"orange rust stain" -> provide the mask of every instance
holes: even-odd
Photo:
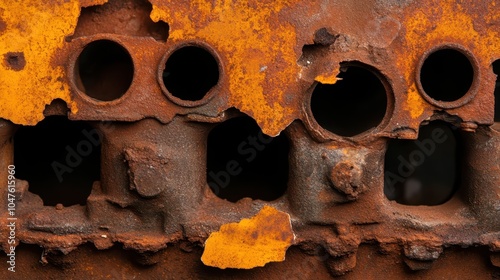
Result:
[[[323,84],[334,84],[339,80],[341,80],[342,79],[337,77],[340,72],[340,68],[337,69],[337,70],[330,73],[322,74],[316,76],[315,81],[316,81]]]
[[[67,83],[65,70],[62,65],[53,65],[54,58],[63,47],[65,37],[72,34],[76,26],[81,6],[79,1],[53,1],[31,0],[22,1],[12,0],[2,0],[0,4],[0,17],[6,25],[5,31],[0,34],[0,87],[0,118],[8,119],[15,123],[32,126],[44,118],[43,113],[46,104],[50,104],[52,100],[59,98],[66,101],[72,112],[77,113],[77,105],[71,100],[69,87]],[[25,62],[21,68],[15,69],[7,59],[9,53],[22,53]],[[94,1],[86,0],[86,4],[107,2],[102,0]]]
[[[410,115],[412,119],[416,119],[423,114],[426,104],[424,100],[418,91],[415,83],[413,83],[408,90],[407,95],[407,104]]]
[[[273,136],[278,135],[294,118],[292,109],[286,106],[287,101],[286,95],[291,93],[286,90],[287,86],[295,84],[298,78],[299,68],[296,62],[299,56],[295,51],[296,41],[296,35],[295,28],[287,22],[279,19],[280,11],[295,4],[299,0],[258,1],[254,0],[234,1],[163,1],[153,0],[153,9],[151,13],[151,19],[156,22],[162,20],[169,23],[170,27],[169,41],[180,42],[192,40],[202,40],[216,49],[225,62],[226,75],[229,83],[229,107],[235,107],[252,116],[262,128],[264,133]]]
[[[270,262],[275,262],[284,261],[286,251],[293,241],[294,237],[291,225],[289,214],[277,210],[269,206],[264,206],[257,215],[250,219],[244,219],[237,223],[231,223],[222,225],[219,231],[211,234],[205,243],[205,248],[201,260],[206,265],[224,269],[229,268],[249,269],[263,266]]]
[[[80,0],[80,6],[82,7],[86,7],[98,5],[102,5],[108,2],[108,0]]]
[[[500,37],[497,31],[491,29],[484,31],[476,30],[474,23],[478,15],[468,14],[462,5],[453,0],[446,0],[442,1],[434,0],[422,4],[426,8],[417,10],[411,10],[403,25],[407,28],[403,47],[399,51],[397,65],[404,73],[409,89],[405,108],[413,119],[420,117],[424,111],[427,103],[418,92],[415,80],[415,71],[418,61],[425,51],[429,50],[433,46],[437,44],[452,43],[458,43],[470,49],[478,58],[483,67],[489,67],[492,57],[500,55]],[[500,11],[495,8],[495,2],[491,2],[486,15],[482,15],[485,19],[493,20],[500,18]],[[467,5],[474,5],[474,3],[470,3]]]

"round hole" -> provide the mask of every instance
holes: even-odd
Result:
[[[174,97],[186,101],[198,101],[203,99],[210,90],[213,87],[218,83],[219,77],[219,69],[217,61],[211,53],[202,48],[194,46],[187,46],[174,51],[167,60],[163,74],[163,82],[167,90]]]
[[[110,101],[115,100],[123,96],[127,91],[132,83],[134,72],[133,60],[125,48],[115,42],[107,40],[99,40],[91,43],[86,46],[80,55],[77,60],[77,68],[75,72],[77,76],[77,85],[81,91],[91,98],[102,101]]]
[[[422,88],[425,93],[429,97],[436,101],[452,102],[462,98],[469,90],[473,84],[474,74],[473,66],[467,56],[461,52],[453,49],[441,49],[430,54],[425,60],[420,71],[420,80]]]
[[[387,108],[387,95],[385,86],[377,76],[373,72],[362,67],[349,65],[351,66],[342,67],[344,71],[338,75],[339,80],[333,85],[318,83],[313,91],[311,99],[311,111],[317,123],[323,128],[331,132],[341,136],[351,137],[365,132],[370,129],[378,126],[384,118]]]

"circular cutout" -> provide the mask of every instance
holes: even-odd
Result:
[[[186,46],[174,51],[166,61],[162,76],[162,80],[165,87],[174,98],[185,101],[201,101],[207,94],[219,81],[219,69],[218,62],[211,53],[201,47],[193,46]]]
[[[427,96],[435,101],[450,102],[456,101],[464,97],[473,85],[474,77],[474,69],[472,64],[468,57],[463,52],[453,49],[440,49],[430,54],[423,62],[420,72],[420,81],[422,89]]]
[[[102,101],[110,101],[115,100],[123,96],[127,91],[132,83],[134,72],[134,68],[132,59],[127,50],[118,43],[108,40],[99,40],[91,43],[86,46],[80,55],[77,60],[75,74],[78,88],[88,96],[94,99]]]
[[[346,65],[342,67],[342,71],[338,76],[338,80],[334,85],[317,83],[311,97],[311,111],[317,123],[323,128],[337,135],[349,137],[355,136],[367,131],[378,126],[383,120],[386,114],[388,101],[386,88],[377,75],[364,67],[353,65]]]

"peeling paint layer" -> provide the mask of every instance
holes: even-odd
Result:
[[[286,251],[293,241],[294,235],[291,226],[290,218],[288,214],[277,210],[266,205],[257,215],[250,219],[244,219],[237,223],[232,223],[223,225],[218,232],[212,233],[205,243],[205,249],[201,259],[205,265],[221,268],[232,268],[249,269],[263,266],[270,262],[275,262],[284,261]]]
[[[51,1],[31,0],[25,1],[5,0],[0,2],[0,21],[5,27],[0,30],[0,57],[2,61],[0,65],[0,118],[8,119],[15,123],[26,125],[33,125],[43,119],[43,111],[46,105],[56,98],[66,101],[72,112],[77,113],[76,104],[71,100],[69,87],[63,63],[55,62],[65,42],[65,37],[73,33],[81,8],[80,1],[69,1],[55,0]],[[83,4],[87,5],[105,2],[101,0],[93,1],[86,0]],[[13,56],[8,54],[18,54]]]
[[[285,21],[279,20],[279,12],[294,5],[297,0],[261,1],[250,0],[240,1],[150,1],[154,4],[151,19],[156,22],[162,20],[169,23],[171,28],[169,40],[176,42],[194,40],[204,41],[214,48],[225,61],[225,74],[229,83],[229,102],[228,107],[235,107],[253,117],[266,134],[275,136],[297,117],[292,109],[285,106],[287,96],[293,93],[287,91],[287,87],[291,87],[298,79],[299,67],[296,62],[299,56],[295,51],[296,47],[296,31],[294,27]]]
[[[495,1],[487,2],[479,1],[465,5],[453,0],[435,1],[428,2],[425,9],[417,10],[411,10],[403,25],[406,29],[403,48],[399,49],[397,65],[405,75],[409,90],[404,108],[409,112],[412,119],[417,120],[423,113],[428,104],[418,92],[416,84],[415,71],[418,61],[426,51],[437,45],[449,43],[458,43],[467,48],[479,58],[488,58],[500,52],[500,36],[493,28],[486,30],[477,28],[474,24],[479,21],[477,17],[470,9],[478,8],[489,12],[483,17],[487,22],[499,17],[500,13]],[[487,69],[492,61],[484,60],[478,62]],[[490,7],[478,7],[486,4]]]
[[[323,84],[335,84],[338,80],[342,79],[337,77],[341,71],[338,69],[332,73],[326,74],[327,75],[323,74],[319,75],[315,78],[315,82],[316,81]]]

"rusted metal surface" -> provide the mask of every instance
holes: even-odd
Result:
[[[405,0],[329,1],[282,0],[278,1],[170,1],[166,0],[34,1],[1,1],[0,6],[0,144],[0,178],[8,178],[8,166],[16,163],[20,176],[16,182],[16,245],[19,243],[16,278],[53,274],[72,277],[125,278],[133,274],[171,279],[205,277],[292,279],[342,277],[347,279],[376,278],[383,274],[388,279],[452,277],[500,278],[500,188],[499,165],[500,137],[495,118],[495,75],[492,64],[500,58],[500,1]],[[416,140],[421,126],[442,121],[453,127],[452,137],[457,137],[459,189],[444,203],[433,206],[400,205],[383,191],[387,185],[386,152],[393,139]],[[217,190],[227,184],[266,150],[270,140],[261,133],[234,141],[241,159],[228,158],[221,170],[211,170],[207,160],[208,139],[215,126],[248,115],[266,135],[288,138],[287,189],[271,201],[243,197],[235,203],[221,198]],[[246,271],[205,267],[200,259],[208,236],[230,224],[249,218],[270,206],[290,217],[293,232],[283,229],[292,244],[284,262]],[[79,162],[91,157],[91,152],[99,149],[100,176],[89,189],[84,205],[61,202],[49,203],[34,187],[23,167],[39,161],[35,158],[20,159],[17,152],[34,140],[52,145],[43,132],[31,134],[31,127],[46,121],[60,126],[58,116],[68,116],[64,125],[84,121],[83,140],[62,145],[62,160],[52,168],[56,178],[82,172],[78,180],[90,177]],[[204,50],[193,63],[201,68],[205,53],[217,62],[218,77],[200,98],[178,95],[164,82],[175,71],[165,66],[174,53],[188,46]],[[471,69],[470,82],[462,93],[434,99],[423,80],[425,64],[442,49],[448,57],[465,57]],[[319,116],[333,116],[323,101],[316,107],[311,98],[320,83],[324,90],[340,91],[352,84],[345,97],[334,100],[360,111],[356,115],[333,120],[331,124],[319,123]],[[441,135],[431,133],[431,140],[419,138],[422,157],[426,151],[437,149]],[[5,252],[10,252],[9,227],[1,227],[0,243]],[[7,186],[2,185],[1,222],[7,221]],[[219,241],[251,239],[253,235],[236,231]],[[190,79],[198,73],[191,72],[184,84],[195,86],[205,84],[203,72],[199,81]],[[381,98],[367,95],[377,84],[383,93]],[[369,123],[368,129],[347,131],[357,123]],[[445,72],[435,72],[430,77],[446,81]],[[287,249],[278,242],[269,246],[283,253]],[[125,249],[139,266],[120,256]],[[374,116],[369,113],[380,101],[383,105]],[[468,76],[451,78],[451,87]],[[225,260],[223,267],[240,267]],[[21,131],[34,138],[20,139]],[[340,128],[335,123],[353,121]],[[13,276],[5,268],[0,275]],[[100,262],[114,266],[111,271]]]

